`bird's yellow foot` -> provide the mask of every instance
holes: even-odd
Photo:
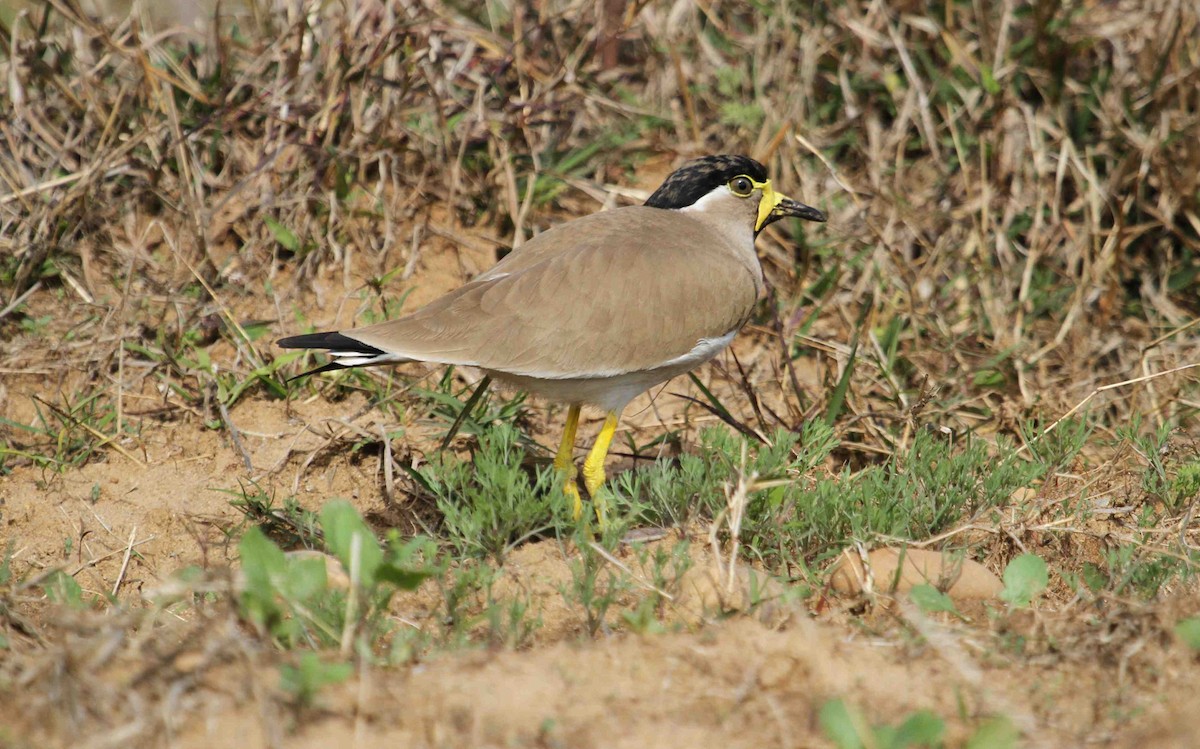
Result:
[[[618,423],[618,415],[614,412],[610,412],[583,466],[583,477],[585,486],[592,500],[596,513],[599,526],[603,529],[607,524],[607,500],[603,494],[603,488],[606,478],[604,466],[608,451]]]
[[[562,478],[563,492],[572,501],[573,519],[578,521],[582,514],[582,500],[576,480],[578,472],[573,459],[574,442],[581,410],[579,405],[572,405],[569,409],[562,439],[553,464],[555,469]]]
[[[572,516],[573,520],[578,521],[582,515],[582,498],[579,489],[573,476],[564,476],[563,489],[564,494],[572,503]]]

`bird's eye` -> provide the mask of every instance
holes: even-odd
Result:
[[[729,188],[734,195],[740,197],[748,197],[754,189],[753,181],[748,176],[737,176],[728,183]]]

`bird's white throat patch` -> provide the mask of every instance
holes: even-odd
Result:
[[[734,201],[743,201],[747,198],[739,198],[732,193],[727,185],[719,185],[694,203],[679,210],[686,213],[698,212],[707,213],[722,211],[733,205]]]

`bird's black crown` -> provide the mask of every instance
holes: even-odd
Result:
[[[735,177],[745,175],[758,182],[767,181],[766,167],[754,159],[741,155],[712,155],[690,161],[669,175],[662,185],[646,201],[645,206],[668,209],[681,209],[694,204],[717,187],[726,184]]]

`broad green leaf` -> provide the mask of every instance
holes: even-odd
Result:
[[[286,568],[286,559],[284,553],[257,527],[252,527],[246,531],[239,544],[239,551],[246,583],[246,590],[262,594],[273,594],[275,590],[274,581],[282,579]]]
[[[965,745],[966,749],[1016,749],[1021,734],[1006,716],[996,716],[983,723],[968,740]]]
[[[390,562],[384,562],[377,570],[377,579],[391,584],[402,590],[414,590],[426,579],[430,576],[429,572],[407,569]]]
[[[42,585],[44,593],[51,602],[73,608],[80,608],[84,606],[81,587],[73,577],[62,570],[58,570],[51,574]]]
[[[1096,565],[1090,562],[1086,562],[1083,566],[1081,576],[1084,583],[1092,592],[1098,592],[1104,588],[1109,582],[1108,575]]]
[[[942,612],[957,612],[954,603],[950,596],[929,584],[917,584],[909,592],[909,597],[921,610],[927,613]]]
[[[1048,569],[1044,560],[1033,554],[1023,554],[1010,561],[1003,574],[1004,589],[1000,597],[1014,606],[1023,607],[1029,606],[1034,598],[1043,592],[1048,585]]]
[[[889,745],[895,749],[900,749],[911,746],[940,746],[945,729],[945,724],[943,720],[931,712],[923,710],[912,714],[899,726],[894,737]]]
[[[282,551],[257,527],[252,527],[243,536],[239,544],[239,550],[245,583],[241,596],[242,608],[247,618],[260,627],[265,627],[281,614],[275,597],[279,591],[277,586],[285,581],[286,559]]]
[[[1001,88],[994,75],[992,68],[985,64],[980,66],[981,82],[986,91],[991,95],[995,96],[1001,92]]]
[[[1174,631],[1176,635],[1185,645],[1194,650],[1200,651],[1200,617],[1195,617],[1182,620],[1176,624]]]
[[[861,730],[869,730],[862,716],[842,700],[836,699],[826,702],[820,709],[818,716],[819,722],[826,735],[838,749],[860,749],[864,746]]]
[[[288,588],[287,593],[289,598],[295,601],[306,601],[323,592],[327,589],[327,573],[324,559],[307,557],[309,558],[289,558],[286,578]]]
[[[303,702],[308,702],[324,686],[343,682],[353,674],[353,666],[349,663],[340,662],[330,663],[323,662],[317,654],[312,652],[301,653],[297,667],[285,664],[280,667],[280,686],[284,691],[292,694]]]
[[[327,549],[340,560],[348,573],[353,577],[357,574],[358,582],[365,588],[371,588],[375,583],[378,571],[383,561],[383,553],[378,540],[354,507],[344,500],[335,500],[326,504],[319,515]]]

